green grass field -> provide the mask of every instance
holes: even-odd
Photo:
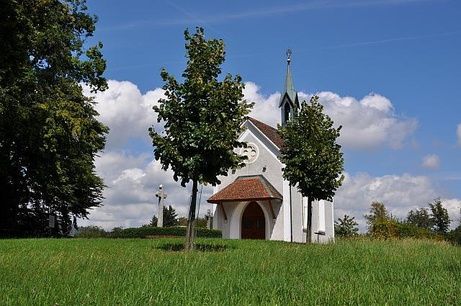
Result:
[[[199,243],[225,245],[228,249],[218,252],[205,252],[195,251],[189,254],[159,249],[167,243],[182,243],[181,239],[24,239],[20,240],[0,240],[0,305],[142,305],[213,304],[217,305],[258,304],[353,304],[388,304],[441,305],[461,303],[461,249],[442,242],[420,241],[371,241],[365,240],[341,241],[331,245],[303,245],[262,241],[232,241],[216,239],[200,239]]]

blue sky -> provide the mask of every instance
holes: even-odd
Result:
[[[296,89],[305,94],[321,93],[332,117],[345,126],[344,150],[346,171],[350,178],[341,197],[344,204],[336,202],[338,213],[350,213],[361,219],[370,199],[384,200],[397,216],[417,206],[423,206],[435,197],[446,199],[452,214],[461,203],[461,140],[457,138],[457,128],[461,121],[461,2],[454,0],[387,0],[259,1],[130,1],[88,0],[88,7],[99,19],[94,39],[104,43],[104,54],[108,64],[106,77],[113,81],[108,93],[96,97],[102,118],[112,129],[107,148],[97,165],[110,188],[106,197],[105,208],[96,210],[89,222],[107,227],[120,224],[127,226],[141,224],[153,204],[149,204],[149,193],[160,178],[168,181],[168,175],[148,173],[152,165],[152,148],[141,126],[137,129],[129,128],[141,121],[138,116],[145,116],[150,107],[135,111],[135,101],[148,107],[159,97],[162,84],[159,74],[162,67],[179,77],[185,65],[183,32],[187,28],[194,30],[196,26],[204,26],[207,37],[225,40],[227,57],[222,71],[241,75],[248,84],[246,97],[257,101],[261,108],[254,115],[272,124],[264,111],[282,89],[286,64],[285,53],[287,47],[293,49],[293,72]],[[123,189],[138,182],[144,197],[127,197],[125,202],[115,199],[115,193],[124,194]],[[187,195],[169,183],[175,196],[170,200],[184,212]],[[360,144],[355,140],[361,131],[369,131]],[[132,215],[122,214],[123,208],[131,207]],[[361,197],[361,205],[353,205],[354,197]],[[394,189],[401,189],[393,198]],[[119,183],[131,179],[128,185]],[[347,106],[351,98],[355,102]]]

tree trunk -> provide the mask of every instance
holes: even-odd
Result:
[[[189,251],[194,249],[194,243],[195,223],[195,218],[197,195],[198,190],[197,189],[197,180],[193,180],[192,193],[191,201],[188,219],[187,225],[186,236],[185,246],[184,247],[185,251]]]
[[[306,243],[311,244],[312,242],[312,197],[308,197],[307,217],[307,224],[306,239]]]

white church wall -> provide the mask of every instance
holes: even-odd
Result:
[[[272,200],[272,205],[276,219],[274,220],[271,215],[271,221],[273,225],[272,234],[271,232],[270,240],[284,240],[284,231],[283,212],[282,201],[276,200],[278,201]]]
[[[325,217],[326,223],[325,221],[326,242],[334,242],[335,238],[334,229],[334,200],[333,202],[325,201]]]
[[[297,187],[291,187],[292,201],[292,218],[293,242],[303,242],[305,241],[303,229],[303,204],[302,195],[298,192]]]
[[[287,180],[283,180],[283,194],[282,192],[283,200],[282,209],[281,213],[282,213],[279,218],[283,216],[283,240],[286,241],[291,241],[291,217],[290,194],[289,183]]]
[[[224,217],[224,215],[219,205],[216,205],[216,208],[214,213],[213,222],[213,228],[218,229],[220,229],[222,232],[222,237],[224,238],[229,237],[229,226],[227,226],[228,220],[226,221]]]
[[[334,241],[334,237],[333,214],[333,206],[331,202],[323,200],[318,201],[314,201],[312,205],[312,211],[313,209],[312,218],[312,241],[320,243],[326,243]],[[321,235],[317,234],[316,233],[320,232],[325,232],[325,235]]]

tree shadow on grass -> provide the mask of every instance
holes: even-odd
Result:
[[[195,244],[195,245],[194,251],[207,252],[222,252],[228,249],[230,249],[230,247],[226,245],[216,244]],[[179,252],[184,251],[184,244],[182,243],[165,243],[160,245],[156,248],[166,251]]]

